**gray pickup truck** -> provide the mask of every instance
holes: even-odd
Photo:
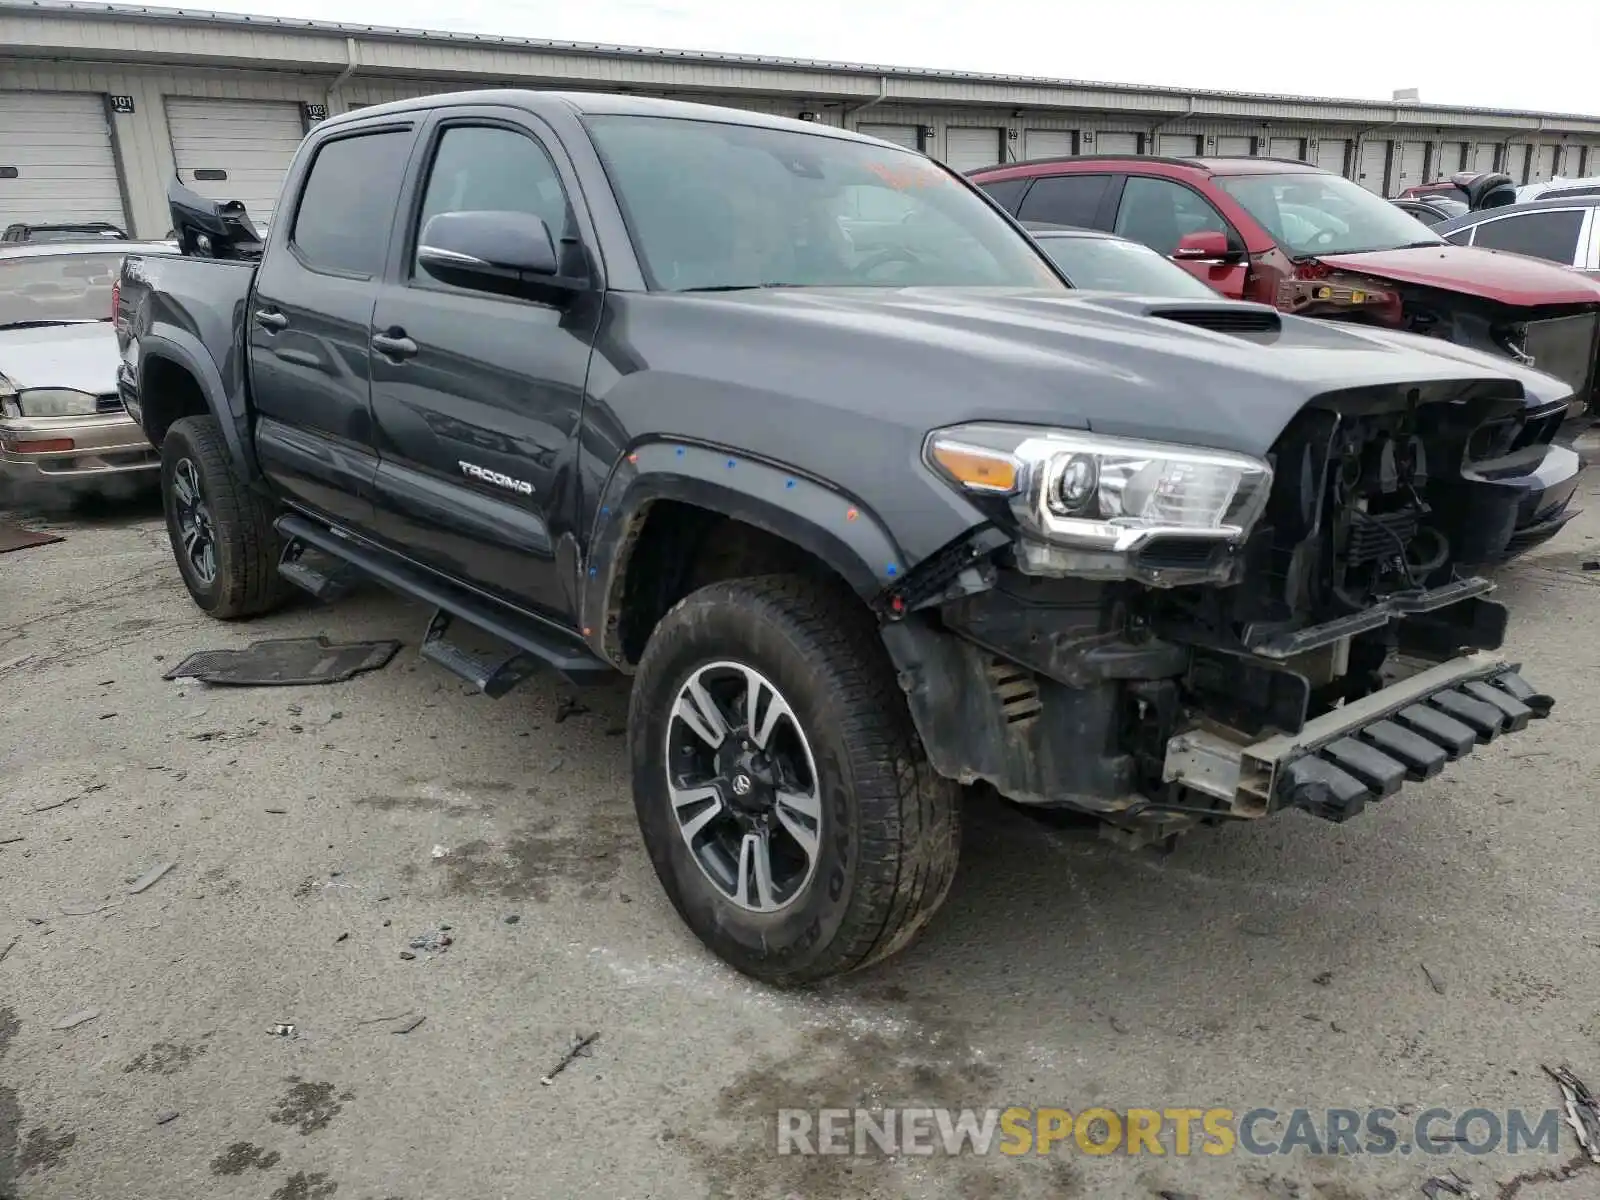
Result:
[[[1473,570],[1512,538],[1523,479],[1547,450],[1529,427],[1523,385],[1490,359],[1457,360],[1244,303],[1079,292],[982,192],[923,155],[839,130],[740,112],[630,97],[486,91],[383,104],[321,123],[299,149],[265,243],[242,209],[172,193],[182,257],[129,257],[117,301],[123,399],[159,452],[176,565],[197,605],[220,619],[264,615],[295,585],[327,599],[371,578],[433,607],[421,653],[497,696],[542,664],[578,681],[614,671],[633,676],[628,745],[642,837],[669,899],[701,940],[742,971],[781,985],[817,980],[878,960],[907,944],[946,896],[956,867],[961,787],[983,782],[1016,802],[1091,813],[1125,843],[1161,842],[1196,824],[1241,823],[1290,807],[1339,821],[1551,709],[1498,650],[1508,616]],[[468,653],[452,631],[464,623],[505,643],[503,657]]]

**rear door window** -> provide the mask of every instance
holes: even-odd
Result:
[[[1109,174],[1072,174],[1036,178],[1016,214],[1020,220],[1089,228],[1098,228],[1097,217],[1114,177]]]
[[[1503,250],[1545,259],[1567,265],[1574,263],[1579,232],[1583,222],[1584,211],[1579,208],[1531,212],[1479,223],[1473,244],[1478,247]]]
[[[394,130],[334,139],[324,144],[317,152],[298,205],[290,242],[303,264],[314,270],[369,277],[382,274],[396,205],[412,140],[410,130]]]

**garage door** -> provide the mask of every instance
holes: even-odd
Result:
[[[105,221],[127,228],[103,96],[95,94],[36,92],[0,92],[0,227],[12,222]]]
[[[1177,157],[1189,157],[1197,155],[1200,151],[1200,139],[1194,135],[1176,135],[1162,134],[1157,136],[1157,153],[1162,156]]]
[[[1467,143],[1451,141],[1442,143],[1438,160],[1434,165],[1429,182],[1447,178],[1453,174],[1466,169],[1466,164],[1470,162],[1471,146]]]
[[[1024,132],[1024,154],[1028,159],[1071,156],[1075,154],[1075,136],[1074,131],[1029,129]]]
[[[1346,174],[1346,162],[1348,151],[1348,143],[1346,139],[1322,138],[1317,141],[1314,163],[1324,170],[1340,175]]]
[[[966,171],[994,165],[1003,161],[1001,153],[1000,130],[995,128],[948,127],[946,131],[946,151],[944,160],[948,166],[957,171]]]
[[[1492,143],[1476,143],[1473,148],[1471,165],[1469,169],[1478,172],[1489,172],[1495,170],[1496,144]]]
[[[1409,141],[1399,144],[1399,168],[1397,177],[1391,182],[1391,191],[1397,193],[1403,189],[1426,182],[1424,178],[1427,154],[1427,143]]]
[[[1114,132],[1099,132],[1096,137],[1095,152],[1101,154],[1140,154],[1140,135],[1136,133]]]
[[[1272,157],[1299,160],[1304,159],[1304,147],[1303,140],[1298,138],[1272,138],[1269,142],[1269,148],[1268,152]]]
[[[1389,142],[1381,140],[1372,140],[1361,143],[1356,182],[1365,189],[1380,195],[1385,194],[1385,177]]]
[[[1230,135],[1218,135],[1215,140],[1215,151],[1217,155],[1227,157],[1247,157],[1251,155],[1253,140],[1250,136]]]
[[[864,135],[874,137],[900,145],[913,150],[919,149],[917,127],[910,125],[860,124],[857,128],[858,132]]]
[[[1532,167],[1529,182],[1542,182],[1553,178],[1556,172],[1556,165],[1559,147],[1552,145],[1540,145],[1534,148],[1532,159]]]
[[[166,105],[177,173],[184,184],[210,199],[243,201],[250,216],[260,221],[271,217],[283,179],[305,130],[299,104],[246,101],[167,98]]]

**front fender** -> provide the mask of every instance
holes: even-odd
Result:
[[[231,395],[211,354],[195,335],[177,326],[164,323],[139,336],[137,389],[141,413],[149,407],[147,386],[150,364],[157,360],[165,360],[185,370],[199,385],[208,410],[220,427],[231,457],[248,478],[258,478],[260,471],[250,436],[248,410],[243,395]]]
[[[905,573],[902,550],[881,520],[846,493],[816,478],[724,448],[681,440],[663,440],[637,444],[617,462],[602,489],[581,577],[580,609],[584,636],[594,650],[615,663],[624,659],[617,637],[618,616],[629,557],[652,503],[664,499],[682,501],[741,521],[791,542],[825,562],[863,598],[871,601]]]

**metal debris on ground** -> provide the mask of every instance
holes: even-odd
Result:
[[[87,916],[118,907],[118,903],[89,901],[75,901],[69,903],[62,908],[62,916],[74,917]]]
[[[163,675],[163,679],[194,678],[211,685],[232,686],[274,686],[322,684],[345,681],[357,674],[385,667],[402,646],[394,640],[332,644],[323,635],[311,638],[274,639],[255,642],[245,650],[196,651]]]
[[[446,857],[449,852],[445,846],[436,844],[431,851],[431,857],[434,859],[440,859]]]
[[[1542,1068],[1560,1087],[1565,1103],[1567,1122],[1573,1129],[1579,1145],[1592,1163],[1600,1164],[1600,1104],[1582,1081],[1566,1068],[1552,1068],[1546,1065]]]
[[[5,553],[62,542],[63,538],[54,534],[27,529],[10,522],[0,522],[0,553]]]
[[[421,1025],[426,1020],[425,1016],[408,1016],[401,1019],[391,1027],[389,1032],[393,1034],[408,1034]]]
[[[511,925],[519,924],[521,918],[519,914],[509,914],[504,917],[504,923]]]
[[[12,835],[8,836],[0,837],[0,846],[12,844],[24,841],[25,837],[21,835]]]
[[[401,951],[399,954],[399,958],[406,961],[415,961],[417,955],[409,951]]]
[[[579,1058],[591,1056],[590,1048],[601,1034],[597,1031],[587,1035],[577,1035],[573,1044],[562,1058],[549,1073],[540,1079],[540,1083],[545,1086],[550,1086],[558,1075]]]
[[[158,1125],[162,1125],[167,1124],[176,1119],[179,1114],[176,1110],[164,1110],[156,1115],[155,1122]]]
[[[1317,985],[1322,986],[1329,986],[1333,978],[1333,972],[1329,971],[1324,971],[1313,977],[1312,982]]]
[[[16,934],[6,944],[0,947],[0,963],[2,963],[12,950],[21,940],[21,934]]]
[[[1440,977],[1425,964],[1419,964],[1422,972],[1429,984],[1436,993],[1440,995],[1445,995],[1445,987]]]
[[[378,1024],[386,1024],[400,1021],[410,1016],[409,1012],[394,1013],[373,1018],[359,1019],[355,1022],[359,1026]]]
[[[293,1023],[278,1023],[268,1027],[268,1033],[273,1036],[284,1037],[293,1037],[295,1033],[296,1027]]]
[[[572,716],[587,714],[591,710],[574,696],[568,695],[560,697],[554,717],[554,723],[562,723]]]
[[[101,1010],[97,1008],[88,1008],[59,1019],[52,1027],[58,1031],[70,1030],[95,1019],[100,1015]]]
[[[1481,1200],[1480,1194],[1472,1188],[1471,1181],[1452,1169],[1447,1177],[1432,1177],[1424,1182],[1421,1189],[1424,1195],[1431,1200],[1436,1200],[1441,1196],[1457,1196],[1464,1197],[1468,1200]]]
[[[165,862],[152,869],[134,883],[129,890],[129,895],[137,895],[151,887],[175,867],[175,862]]]
[[[438,930],[414,937],[408,943],[409,949],[425,951],[432,953],[442,953],[453,943],[454,939],[448,931],[450,926],[441,926]]]

